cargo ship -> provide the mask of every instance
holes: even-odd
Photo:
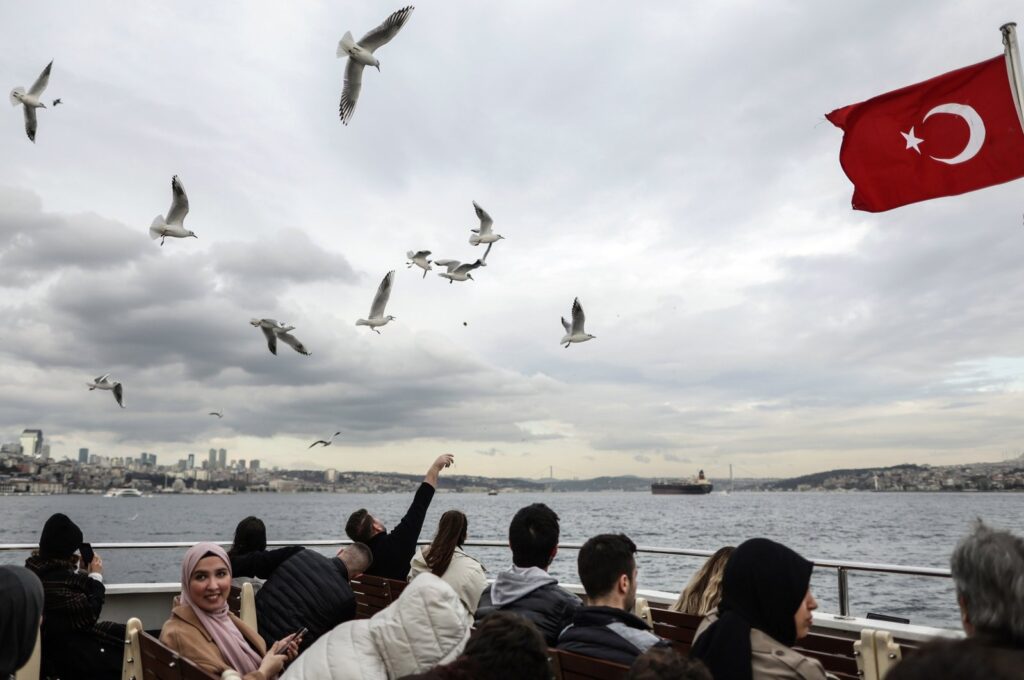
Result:
[[[704,471],[700,470],[696,478],[686,481],[665,481],[652,483],[651,488],[652,494],[657,495],[699,495],[710,494],[713,489],[713,485],[705,477]]]

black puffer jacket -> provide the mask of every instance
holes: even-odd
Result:
[[[256,604],[259,632],[268,645],[304,627],[308,628],[300,650],[305,650],[320,636],[341,623],[354,618],[356,609],[355,596],[349,582],[347,568],[338,557],[330,558],[309,549],[298,552],[280,564],[256,595]]]
[[[583,606],[579,598],[557,585],[557,580],[538,567],[528,568],[513,567],[498,574],[493,585],[483,591],[475,616],[478,621],[495,611],[502,610],[520,615],[534,623],[550,647],[555,645],[562,630],[571,624],[577,610]]]
[[[298,552],[305,549],[301,546],[289,546],[272,550],[259,550],[241,554],[229,554],[233,577],[257,577],[263,579],[269,579],[280,564]]]
[[[557,648],[571,652],[631,666],[635,658],[653,646],[665,646],[670,644],[653,633],[645,622],[631,613],[610,607],[600,606],[582,607],[576,614],[572,625],[564,630],[558,639]]]

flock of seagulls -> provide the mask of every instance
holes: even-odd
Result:
[[[343,89],[339,106],[339,118],[347,126],[352,118],[361,92],[363,73],[367,65],[380,71],[380,61],[375,55],[376,51],[391,41],[407,23],[414,9],[409,5],[393,13],[378,26],[356,41],[350,32],[346,32],[337,45],[336,57],[347,59]],[[487,265],[487,258],[494,244],[506,237],[494,232],[494,220],[482,206],[473,200],[472,204],[479,222],[478,227],[470,229],[469,244],[473,246],[488,245],[483,256],[467,263],[453,259],[430,259],[432,252],[428,250],[407,251],[407,268],[418,267],[423,270],[423,280],[434,265],[445,270],[437,274],[451,283],[473,280],[472,272]],[[180,178],[176,175],[171,178],[172,203],[166,215],[157,215],[149,228],[149,235],[163,246],[167,238],[198,238],[195,232],[184,228],[184,221],[189,212],[189,200]],[[34,144],[38,127],[37,110],[47,108],[42,96],[48,86],[53,64],[52,59],[30,88],[16,87],[10,93],[10,104],[23,107],[26,135]],[[263,332],[270,353],[276,356],[279,341],[306,357],[312,354],[292,333],[296,327],[268,318],[252,318],[249,323]],[[374,296],[368,316],[357,320],[355,326],[365,326],[379,335],[383,326],[397,318],[385,313],[394,285],[395,273],[393,269],[385,275]],[[593,339],[584,329],[585,315],[577,297],[572,304],[571,323],[560,319],[566,333],[559,342],[566,347]],[[111,391],[119,407],[125,408],[123,386],[107,373],[86,384],[90,390]],[[315,441],[308,448],[317,446],[328,447],[342,434],[339,430],[328,438]],[[224,409],[207,413],[220,419],[224,418]],[[52,100],[51,107],[63,104],[60,97]]]

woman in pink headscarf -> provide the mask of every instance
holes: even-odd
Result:
[[[162,643],[207,671],[219,676],[224,670],[234,670],[242,674],[244,680],[273,680],[281,671],[286,661],[297,656],[298,640],[291,635],[275,643],[268,652],[264,641],[258,633],[228,611],[227,601],[232,579],[229,557],[221,547],[213,543],[202,542],[187,550],[182,566],[180,605],[173,608],[171,618],[164,623],[160,637]]]

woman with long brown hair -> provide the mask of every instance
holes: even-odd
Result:
[[[465,514],[457,510],[449,510],[442,515],[435,535],[430,545],[418,549],[411,562],[408,580],[412,581],[419,574],[428,571],[439,577],[450,585],[456,592],[470,614],[475,613],[481,594],[487,586],[484,566],[461,549],[467,538],[468,522]]]
[[[723,574],[727,560],[734,550],[733,546],[726,546],[715,552],[700,568],[692,577],[675,603],[671,605],[670,610],[700,616],[705,616],[716,608],[721,598],[721,588]]]

